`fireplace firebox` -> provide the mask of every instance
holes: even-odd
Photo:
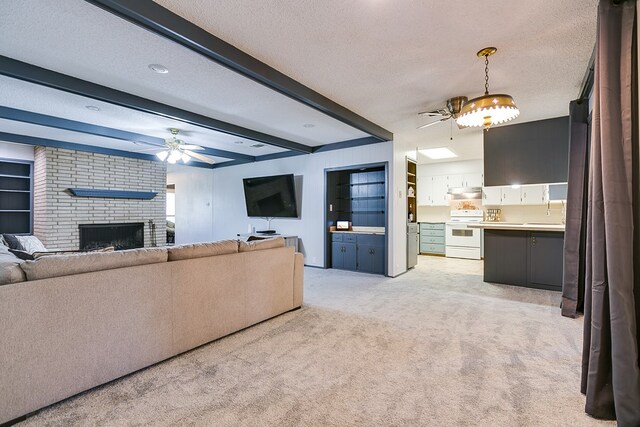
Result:
[[[79,225],[79,229],[80,251],[86,251],[112,246],[117,250],[131,249],[144,247],[144,223],[123,223],[119,224],[87,224]]]

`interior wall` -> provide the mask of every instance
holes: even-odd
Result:
[[[25,160],[34,161],[34,146],[13,143],[0,141],[0,158],[20,160]]]
[[[325,180],[324,169],[389,161],[389,177],[392,177],[392,142],[377,144],[279,159],[223,168],[214,169],[215,192],[213,198],[213,210],[214,222],[213,239],[236,238],[238,233],[245,233],[253,227],[260,229],[267,229],[267,220],[247,217],[243,191],[242,178],[293,173],[296,178],[296,185],[303,184],[300,203],[301,209],[299,218],[277,218],[271,221],[271,228],[282,234],[299,236],[300,249],[305,256],[305,265],[324,267],[324,226]],[[389,258],[389,270],[391,273],[393,254],[390,243]],[[393,228],[389,231],[389,242],[395,238]],[[177,206],[180,204],[176,187]],[[391,225],[391,211],[389,219]]]
[[[471,173],[483,172],[484,164],[482,158],[477,160],[456,161],[432,163],[422,164],[418,165],[418,176],[433,175],[449,175]]]
[[[179,244],[212,241],[218,239],[214,229],[214,170],[180,165],[167,165],[167,184],[175,184],[175,243]],[[222,223],[217,227],[225,227]]]

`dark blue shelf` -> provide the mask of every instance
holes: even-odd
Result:
[[[73,195],[77,197],[102,198],[138,199],[149,200],[154,198],[157,194],[156,192],[149,192],[131,191],[117,190],[93,189],[69,188],[68,191]]]

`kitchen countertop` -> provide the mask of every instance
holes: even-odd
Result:
[[[350,230],[329,230],[333,233],[339,233],[362,234],[368,234],[381,235],[385,235],[385,227],[369,227],[363,226],[359,227],[355,226]]]
[[[522,223],[498,222],[481,222],[479,223],[468,223],[466,224],[468,228],[480,228],[484,229],[507,230],[543,231],[565,232],[565,225],[557,223],[544,223],[540,222]]]

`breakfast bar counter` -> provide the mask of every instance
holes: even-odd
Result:
[[[475,224],[470,224],[469,227],[484,229],[484,281],[488,282],[535,288],[558,291],[562,290],[563,266],[564,224],[544,223],[523,223],[483,222]]]

